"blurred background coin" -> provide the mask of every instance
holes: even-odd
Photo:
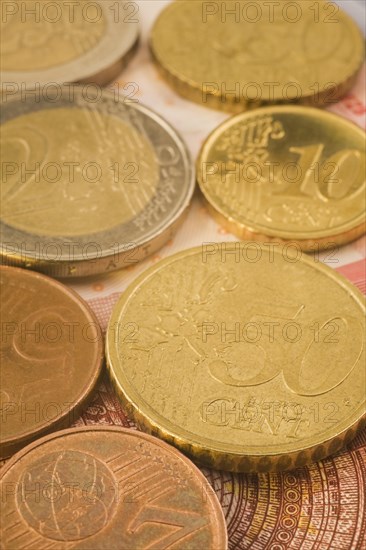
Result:
[[[99,90],[93,97],[84,86],[63,87],[61,96],[30,95],[23,101],[21,95],[4,102],[2,112],[2,151],[3,165],[1,191],[1,255],[5,263],[35,269],[57,277],[72,277],[113,271],[122,267],[130,266],[155,251],[168,241],[183,218],[194,190],[194,172],[186,147],[179,135],[164,119],[138,103],[132,103],[112,92]]]
[[[2,2],[1,35],[1,85],[10,91],[22,88],[29,88],[33,85],[44,87],[71,82],[88,82],[103,86],[115,79],[126,65],[137,46],[139,33],[139,11],[137,3],[121,0],[101,0],[93,2],[86,0],[78,0],[74,2],[59,0],[47,3],[34,0],[28,0],[20,2]]]
[[[197,179],[209,210],[218,222],[241,239],[288,241],[296,242],[302,249],[310,251],[342,245],[359,237],[365,232],[366,205],[365,196],[365,132],[354,124],[336,115],[316,109],[300,106],[275,106],[253,110],[231,118],[223,123],[211,133],[203,145],[197,163]]]
[[[150,44],[153,57],[160,71],[170,85],[181,95],[202,105],[230,112],[239,112],[249,107],[282,102],[298,102],[320,106],[335,102],[347,93],[354,83],[364,60],[364,43],[362,35],[355,22],[334,3],[317,0],[313,2],[291,2],[241,1],[213,2],[182,0],[167,6],[157,19],[152,30]]]
[[[301,258],[301,251],[249,242],[212,243],[184,251],[164,259],[140,275],[123,294],[113,311],[107,334],[107,364],[117,392],[143,430],[157,434],[204,464],[214,468],[235,471],[276,471],[290,469],[318,460],[340,449],[365,423],[365,302],[361,293],[337,273],[307,257]]]
[[[8,457],[31,441],[48,432],[72,424],[88,401],[100,375],[103,357],[103,346],[102,335],[94,315],[87,304],[77,294],[60,283],[37,273],[9,267],[0,267],[1,319],[1,428],[0,432],[1,458]]]
[[[207,549],[227,550],[227,535],[224,517],[216,495],[201,472],[185,457],[175,449],[157,439],[135,431],[116,427],[89,427],[66,430],[46,437],[30,445],[15,456],[1,472],[2,541],[7,550],[50,547],[102,550],[108,548],[116,550],[173,548],[178,550]]]

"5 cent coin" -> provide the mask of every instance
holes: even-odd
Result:
[[[80,299],[77,294],[56,281],[37,273],[10,267],[0,267],[1,321],[1,437],[1,458],[8,457],[31,441],[46,433],[69,425],[74,422],[90,397],[101,372],[103,356],[103,344],[101,332],[94,315],[85,302]]]

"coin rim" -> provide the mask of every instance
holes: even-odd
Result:
[[[156,19],[150,32],[149,47],[155,66],[166,82],[181,96],[202,106],[230,113],[239,113],[246,109],[256,108],[262,105],[285,103],[301,103],[309,105],[325,106],[330,93],[333,101],[339,101],[354,85],[364,63],[364,36],[353,18],[339,6],[339,12],[351,28],[355,41],[359,40],[361,56],[360,61],[354,71],[347,75],[343,81],[334,83],[335,86],[327,85],[323,91],[318,93],[310,92],[310,87],[300,98],[286,101],[282,98],[271,99],[267,97],[253,100],[235,96],[233,100],[230,95],[229,100],[218,91],[207,92],[206,103],[202,101],[202,89],[199,82],[194,82],[188,77],[179,73],[179,67],[172,67],[165,63],[158,54],[155,43],[159,41],[157,34],[157,26],[169,10],[177,7],[178,1],[171,3],[162,10]],[[186,3],[190,0],[180,0],[179,4]],[[323,4],[328,3],[323,0]]]
[[[329,122],[335,121],[346,126],[357,133],[364,141],[366,137],[365,131],[354,123],[334,113],[310,107],[289,105],[262,107],[230,117],[211,131],[202,145],[196,161],[196,177],[198,185],[205,202],[211,214],[219,223],[239,237],[245,240],[251,238],[255,240],[276,239],[298,243],[303,250],[314,250],[314,243],[318,243],[323,249],[329,245],[344,244],[361,236],[366,230],[366,210],[350,221],[345,222],[337,231],[324,229],[316,231],[298,232],[268,228],[254,222],[240,221],[227,213],[223,207],[216,204],[213,200],[202,180],[202,165],[208,157],[213,145],[222,134],[237,124],[263,114],[290,114],[302,116],[316,117]],[[331,244],[328,239],[332,239]]]
[[[60,430],[44,436],[31,443],[12,456],[0,470],[0,483],[16,463],[22,460],[35,449],[53,440],[86,432],[101,432],[125,434],[134,437],[143,439],[154,445],[160,446],[168,452],[177,457],[188,467],[192,470],[197,480],[203,483],[209,495],[214,517],[210,524],[216,531],[218,537],[223,545],[222,550],[226,550],[228,545],[228,534],[226,522],[223,510],[219,500],[213,488],[198,467],[193,463],[183,454],[179,450],[162,440],[140,431],[115,425],[111,426],[97,425],[87,425],[89,426],[76,427]]]
[[[35,429],[24,432],[19,436],[8,437],[7,439],[1,439],[1,448],[0,457],[1,459],[9,457],[37,438],[55,429],[63,428],[71,424],[91,400],[101,377],[103,370],[104,358],[104,345],[100,325],[95,314],[89,305],[76,291],[53,279],[43,274],[32,271],[10,266],[4,266],[0,265],[0,272],[20,272],[22,275],[27,274],[31,280],[34,277],[39,280],[44,281],[46,285],[59,289],[62,294],[67,296],[72,299],[73,303],[77,304],[83,312],[86,317],[99,328],[101,337],[94,343],[95,347],[95,362],[90,372],[90,376],[86,385],[79,394],[78,398],[63,414],[59,415],[51,421],[46,420],[47,423]]]
[[[32,71],[1,71],[2,87],[6,83],[14,83],[27,85],[36,84],[42,86],[61,84],[68,82],[98,83],[102,86],[114,80],[129,62],[137,48],[139,42],[140,22],[127,22],[122,19],[115,22],[110,8],[118,2],[120,5],[119,12],[123,12],[123,5],[130,3],[125,0],[95,0],[100,6],[106,22],[106,32],[93,48],[88,50],[81,55],[67,62],[46,68]],[[130,34],[127,43],[117,40],[121,33],[128,30]],[[96,62],[101,45],[103,50],[108,49],[108,55],[104,55],[100,60]],[[108,43],[103,47],[103,42]]]
[[[141,261],[161,248],[173,235],[185,218],[192,200],[196,185],[195,167],[188,147],[181,135],[164,117],[149,107],[141,103],[129,102],[128,105],[134,110],[156,123],[174,142],[183,160],[185,173],[183,175],[184,196],[176,209],[174,216],[170,216],[167,221],[161,221],[158,226],[142,234],[139,241],[135,238],[135,244],[138,252],[134,256],[135,261]],[[114,250],[107,249],[95,258],[85,258],[85,254],[80,258],[61,260],[63,259],[50,260],[43,258],[37,258],[37,253],[33,256],[26,253],[15,253],[4,246],[2,237],[0,244],[0,259],[5,265],[32,269],[55,277],[70,278],[109,273],[125,267],[131,267],[131,261],[128,261],[131,249],[119,252],[116,259]],[[83,87],[76,84],[73,88],[73,104],[77,103],[77,99],[82,93]],[[100,96],[115,100],[115,94],[105,88]],[[17,92],[8,102],[16,103],[22,100],[22,92]],[[106,270],[105,266],[113,259],[116,267]],[[125,104],[125,98],[120,94],[118,103]],[[66,86],[61,88],[67,93],[68,87]],[[122,246],[127,243],[118,243]]]
[[[147,410],[143,411],[139,401],[139,395],[125,376],[128,388],[124,387],[116,372],[121,372],[117,348],[114,342],[114,327],[121,322],[121,313],[128,302],[137,290],[143,286],[144,282],[158,273],[160,268],[179,259],[202,252],[202,247],[198,246],[179,252],[160,261],[143,272],[130,284],[121,296],[113,309],[108,326],[106,336],[106,364],[109,375],[116,392],[124,405],[128,407],[134,419],[141,428],[148,433],[157,435],[176,446],[182,451],[192,456],[199,462],[209,467],[238,472],[281,470],[291,469],[298,465],[305,465],[314,460],[315,455],[317,461],[334,452],[332,445],[334,441],[340,442],[337,450],[356,435],[357,431],[366,425],[366,400],[353,415],[352,421],[344,420],[338,424],[336,433],[305,447],[299,441],[298,445],[290,449],[284,449],[284,445],[278,445],[277,450],[252,451],[249,447],[249,453],[245,454],[248,450],[243,444],[240,450],[239,445],[223,444],[218,441],[207,440],[183,429],[178,425],[166,419],[146,402]],[[365,310],[366,301],[361,292],[344,277],[324,264],[314,263],[308,256],[303,256],[299,261],[329,276],[350,294],[360,307]],[[291,459],[291,465],[284,467],[283,462],[285,457]],[[270,465],[262,468],[262,463],[267,458]],[[228,242],[219,244],[229,246],[237,243]],[[258,244],[262,249],[269,250],[264,245]],[[278,250],[274,250],[274,254],[281,254]],[[253,243],[239,243],[244,246]],[[303,464],[295,463],[300,461],[302,456]],[[154,412],[153,417],[147,413]]]

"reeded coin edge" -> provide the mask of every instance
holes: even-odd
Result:
[[[296,243],[304,250],[314,250],[314,244],[319,244],[319,247],[327,248],[330,244],[341,245],[356,239],[366,232],[366,211],[351,220],[336,228],[329,230],[319,230],[300,232],[272,229],[253,222],[240,221],[226,212],[224,208],[215,203],[207,190],[202,180],[202,164],[209,154],[212,144],[216,141],[217,137],[238,123],[244,122],[254,116],[267,113],[272,115],[285,113],[305,116],[309,115],[318,118],[333,120],[344,125],[353,131],[357,132],[362,139],[366,140],[366,133],[354,123],[334,113],[310,107],[288,105],[286,106],[276,106],[262,107],[257,110],[239,114],[226,120],[214,129],[208,136],[201,147],[196,163],[196,178],[202,195],[211,215],[228,230],[243,240],[258,240],[279,239],[281,243],[289,240]]]
[[[238,222],[231,217],[221,213],[211,204],[201,190],[204,204],[212,218],[223,228],[243,241],[253,241],[265,244],[270,242],[278,244],[292,243],[299,247],[302,251],[310,253],[334,248],[348,244],[358,239],[366,233],[366,222],[363,222],[351,229],[342,233],[329,235],[328,237],[315,238],[300,238],[294,235],[286,237],[276,234],[270,235],[270,233],[262,232]]]
[[[359,431],[366,427],[366,413],[350,428],[346,429],[339,433],[333,438],[325,440],[320,444],[316,444],[305,449],[299,449],[294,451],[278,453],[264,452],[260,455],[252,453],[248,454],[210,448],[196,443],[191,443],[167,430],[148,418],[140,412],[139,406],[132,402],[115,379],[108,362],[108,370],[114,387],[123,405],[127,406],[133,418],[141,430],[156,437],[161,438],[178,448],[200,465],[214,469],[240,473],[249,473],[280,472],[295,469],[323,459],[339,451],[355,437]]]
[[[152,29],[148,43],[152,58],[159,73],[172,88],[182,97],[206,107],[230,113],[236,114],[262,106],[277,104],[288,104],[288,103],[321,107],[326,105],[330,94],[334,103],[343,98],[354,85],[361,70],[364,62],[364,50],[363,46],[364,40],[361,32],[354,20],[343,10],[339,11],[352,30],[354,38],[360,41],[361,51],[360,59],[355,70],[345,77],[341,83],[329,83],[322,92],[316,93],[309,89],[302,94],[301,98],[293,100],[283,100],[282,98],[253,100],[249,100],[245,98],[233,98],[231,94],[226,97],[216,90],[205,92],[206,103],[202,101],[203,92],[198,83],[193,81],[179,73],[179,69],[166,65],[157,52],[155,45],[159,40],[157,33],[158,22],[166,16],[166,12],[176,7],[179,2],[173,2],[162,11],[157,18]]]
[[[98,85],[102,87],[106,86],[116,80],[119,76],[127,67],[137,52],[140,44],[140,37],[138,33],[137,36],[131,46],[127,49],[125,53],[115,61],[113,61],[106,66],[97,71],[75,79],[76,84],[86,84],[90,83]]]
[[[45,261],[34,258],[25,254],[12,253],[3,248],[0,242],[0,265],[11,267],[20,268],[42,273],[52,277],[69,280],[74,278],[87,277],[103,274],[112,273],[120,269],[126,268],[131,266],[131,250],[123,251],[119,253],[116,258],[113,254],[103,255],[95,259]],[[191,198],[190,198],[182,211],[172,223],[163,229],[161,233],[154,237],[137,245],[137,251],[133,253],[135,262],[141,262],[159,250],[171,239],[182,224],[187,216],[190,204]]]
[[[176,253],[162,260],[148,269],[133,281],[121,296],[112,312],[106,335],[106,366],[114,388],[124,406],[128,408],[134,419],[142,430],[164,439],[195,459],[199,463],[208,467],[236,472],[260,472],[288,470],[305,465],[311,462],[320,460],[338,451],[347,443],[353,439],[358,432],[366,426],[366,402],[359,406],[350,425],[351,415],[338,424],[337,433],[304,448],[304,446],[289,450],[283,449],[285,445],[278,445],[278,450],[264,451],[259,453],[254,451],[244,455],[245,450],[234,449],[230,444],[224,444],[220,447],[211,440],[206,440],[202,437],[193,441],[194,434],[189,434],[163,417],[146,402],[146,408],[151,410],[154,414],[154,419],[142,411],[138,401],[139,396],[127,379],[128,389],[124,388],[117,375],[120,371],[116,348],[113,344],[113,337],[109,327],[114,326],[120,321],[121,312],[133,294],[145,281],[156,273],[161,267],[189,254],[193,255],[202,250],[200,246]],[[353,299],[358,302],[361,308],[365,309],[365,298],[359,290],[340,274],[323,264],[315,264],[310,257],[304,257],[300,261],[329,276],[349,292]],[[279,251],[275,250],[276,254],[280,255]]]

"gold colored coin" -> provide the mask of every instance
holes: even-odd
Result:
[[[194,188],[193,170],[188,152],[180,137],[163,119],[140,104],[126,102],[123,97],[104,91],[93,99],[85,95],[84,86],[61,87],[62,96],[45,98],[40,94],[26,96],[28,101],[22,101],[21,93],[3,104],[1,132],[2,151],[1,212],[1,255],[4,263],[38,270],[57,277],[81,276],[110,271],[133,264],[155,251],[169,239],[182,220],[189,204]]]
[[[178,253],[158,263],[138,277],[122,296],[113,311],[108,330],[106,347],[108,368],[117,391],[143,429],[158,435],[209,467],[236,471],[263,471],[291,469],[322,458],[339,450],[365,423],[366,410],[365,333],[365,300],[357,289],[334,271],[286,247],[265,246],[254,242],[205,245]]]
[[[4,138],[3,154],[7,161],[16,163],[25,153],[22,139],[26,139],[29,150],[27,158],[28,165],[33,166],[46,156],[52,160],[65,159],[59,166],[49,164],[35,176],[31,184],[19,188],[19,173],[10,186],[8,182],[1,187],[3,204],[1,216],[3,222],[17,229],[47,236],[64,235],[65,237],[93,233],[97,227],[99,231],[107,231],[121,223],[127,223],[142,211],[155,194],[159,180],[159,168],[157,158],[150,142],[126,122],[109,114],[101,113],[99,122],[108,132],[108,141],[101,143],[99,134],[91,135],[91,127],[93,123],[93,113],[85,109],[74,109],[67,107],[61,107],[57,109],[46,109],[21,115],[6,122],[2,127]],[[91,185],[90,179],[97,179],[98,173],[113,176],[111,159],[119,159],[122,148],[132,167],[138,165],[141,181],[139,188],[139,196],[125,198],[123,187],[117,184],[111,186],[113,192],[107,193],[104,185]],[[57,198],[52,196],[55,191],[49,180],[58,175],[61,183],[57,188]],[[78,160],[74,173],[70,173],[70,164],[65,160],[72,157]],[[24,205],[36,202],[38,208],[28,210]],[[88,212],[89,216],[81,216],[81,212]],[[131,145],[137,143],[141,146],[135,148]],[[73,147],[78,156],[73,157]]]
[[[1,78],[3,87],[8,87],[12,84],[19,85],[44,85],[76,81],[89,82],[104,85],[116,78],[129,60],[137,45],[138,39],[138,8],[136,4],[122,0],[113,1],[107,0],[92,2],[85,0],[70,3],[63,0],[54,0],[52,4],[28,0],[3,6],[3,15],[1,21]]]
[[[341,245],[357,238],[365,232],[365,132],[355,125],[336,115],[313,108],[297,106],[273,106],[259,109],[230,118],[213,131],[202,147],[197,163],[197,179],[204,197],[211,213],[225,228],[242,239],[293,241],[307,251]]]
[[[275,4],[264,0],[215,2],[183,0],[171,3],[159,16],[153,28],[151,38],[151,50],[158,67],[168,82],[183,96],[203,105],[231,112],[239,112],[249,107],[282,102],[300,102],[319,106],[337,101],[351,88],[362,65],[364,57],[363,37],[355,22],[335,4],[321,0],[313,2],[298,1],[289,3],[283,0]]]

